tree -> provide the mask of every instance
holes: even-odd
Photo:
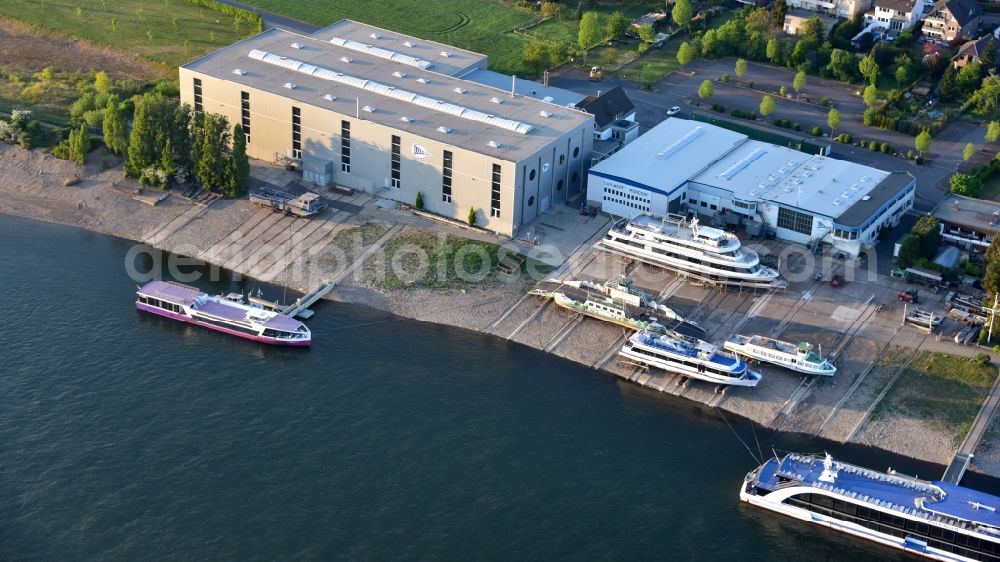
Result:
[[[768,95],[764,95],[760,103],[759,112],[761,116],[766,117],[770,115],[775,110],[776,104],[772,96]]]
[[[983,80],[980,88],[974,92],[969,100],[974,109],[974,113],[985,116],[996,117],[998,108],[998,102],[1000,102],[1000,77],[996,76],[990,76]]]
[[[959,91],[956,77],[957,73],[952,65],[949,64],[944,71],[939,82],[938,92],[942,100],[955,100],[959,95]]]
[[[779,63],[781,56],[781,45],[777,38],[772,38],[768,40],[766,47],[766,56],[769,61],[774,64]]]
[[[631,25],[631,21],[620,11],[615,11],[607,19],[605,26],[606,35],[611,38],[616,38],[625,34],[629,29]]]
[[[677,59],[681,66],[683,72],[684,67],[692,61],[695,55],[694,48],[690,46],[688,42],[683,42],[680,46],[677,53]]]
[[[930,133],[925,129],[915,137],[915,148],[917,149],[921,156],[923,156],[923,153],[930,150],[932,138]]]
[[[689,25],[693,16],[693,8],[690,0],[677,0],[674,4],[672,9],[671,16],[674,22],[680,27],[685,27]]]
[[[561,3],[553,1],[544,1],[541,6],[541,13],[543,17],[550,18],[562,18],[564,14],[564,8]]]
[[[995,73],[997,69],[997,48],[998,46],[995,37],[991,36],[988,40],[984,49],[980,56],[980,63],[985,73]]]
[[[869,54],[860,60],[859,65],[859,70],[864,77],[868,80],[871,85],[877,86],[877,84],[879,73],[879,67],[873,55]]]
[[[814,48],[818,46],[823,42],[824,38],[825,25],[818,15],[814,15],[806,20],[797,34],[800,42],[806,43],[808,49]]]
[[[714,91],[714,87],[712,81],[705,79],[707,80],[703,80],[698,89],[698,96],[703,100],[707,101],[712,95]]]
[[[963,160],[966,161],[970,160],[975,153],[975,147],[973,143],[968,143],[963,150]]]
[[[126,151],[128,137],[127,122],[127,111],[116,95],[111,95],[108,99],[107,105],[104,110],[104,117],[102,127],[102,131],[105,144],[110,151],[115,154],[122,154]]]
[[[226,187],[226,177],[227,170],[226,161],[229,142],[229,129],[227,119],[222,115],[206,113],[195,130],[194,142],[196,157],[194,174],[205,189],[220,189]]]
[[[95,75],[94,85],[95,89],[98,93],[110,93],[111,86],[111,82],[106,72],[102,71],[98,71]]]
[[[600,42],[602,38],[602,31],[601,18],[599,13],[590,11],[585,13],[579,23],[578,42],[579,47],[586,50]]]
[[[834,131],[839,125],[841,121],[841,116],[839,112],[836,108],[831,108],[828,115],[827,123],[831,130],[831,138],[833,135]]]
[[[236,124],[233,129],[232,138],[232,156],[230,162],[230,171],[227,178],[227,186],[226,195],[232,198],[240,197],[245,194],[249,186],[250,172],[250,168],[248,158],[246,152],[246,138],[241,124]]]
[[[988,142],[996,142],[1000,137],[1000,122],[996,121],[991,121],[987,128],[987,132],[984,139]]]
[[[986,266],[983,281],[983,287],[991,296],[1000,293],[1000,236],[994,236],[990,245],[984,254],[984,259]]]
[[[830,61],[827,66],[830,73],[838,80],[846,82],[852,81],[855,75],[856,64],[854,62],[854,56],[850,53],[841,49],[833,49],[831,52]]]
[[[974,175],[956,173],[950,179],[950,192],[959,195],[971,197],[980,197],[982,189],[982,181]]]
[[[878,93],[877,88],[873,85],[867,85],[863,91],[863,99],[865,104],[868,108],[872,108],[877,101],[877,97]]]
[[[897,67],[895,73],[895,77],[898,84],[901,86],[908,82],[911,70],[909,65],[902,65]]]
[[[652,89],[652,86],[659,76],[655,67],[651,64],[648,63],[643,65],[640,72],[640,79],[643,85],[644,89],[648,90]]]
[[[646,43],[653,43],[655,39],[656,32],[650,24],[644,24],[638,28],[638,34],[641,40]]]
[[[702,56],[710,58],[714,56],[720,42],[717,37],[717,33],[716,29],[709,29],[704,34],[701,41],[701,52]]]
[[[787,12],[787,6],[784,0],[775,0],[771,6],[772,24],[772,28],[782,28],[784,24],[784,20]]]
[[[522,58],[536,73],[540,73],[551,65],[550,55],[550,51],[547,45],[542,41],[533,39],[525,44],[522,53]]]
[[[801,70],[797,72],[793,80],[793,88],[796,92],[796,97],[798,98],[800,94],[801,89],[805,86],[807,78],[805,71]]]
[[[982,82],[982,67],[979,63],[973,62],[962,67],[958,72],[955,78],[956,86],[961,96],[967,96],[971,94],[979,87]]]
[[[745,75],[747,71],[747,61],[742,58],[738,58],[735,64],[735,72],[737,79],[741,81]]]
[[[86,124],[81,124],[79,128],[70,131],[68,139],[69,159],[80,165],[84,165],[86,156],[90,149],[90,138],[88,133]]]

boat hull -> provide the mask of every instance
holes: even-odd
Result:
[[[303,340],[284,340],[245,333],[220,326],[201,321],[183,314],[175,313],[142,303],[136,302],[136,309],[159,316],[191,324],[251,341],[279,346],[290,347],[309,347],[311,344],[311,339]]]
[[[748,504],[784,515],[795,519],[830,529],[929,559],[949,562],[968,561],[968,558],[930,548],[920,551],[907,548],[903,539],[876,532],[863,526],[844,521],[828,518],[800,508],[767,500],[768,496],[757,496],[747,492],[748,484],[746,479],[741,485],[740,492],[740,499]]]
[[[653,359],[641,353],[636,352],[631,349],[622,349],[619,354],[623,357],[641,364],[690,378],[712,383],[730,386],[749,387],[756,387],[761,379],[759,375],[743,378],[719,376],[681,367],[672,363]]]
[[[752,349],[746,346],[736,345],[731,342],[727,341],[723,344],[724,349],[744,357],[758,361],[781,367],[804,374],[820,376],[833,376],[836,372],[836,368],[832,368],[828,370],[817,368],[811,368],[807,365],[782,362],[764,356],[757,353]]]

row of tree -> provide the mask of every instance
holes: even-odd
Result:
[[[155,94],[147,94],[132,99],[131,127],[129,127],[129,105],[114,95],[110,96],[104,110],[103,129],[105,144],[110,151],[125,156],[125,173],[145,185],[166,188],[175,183],[185,183],[190,176],[196,178],[203,188],[220,191],[233,198],[245,194],[249,181],[249,162],[246,153],[245,136],[240,124],[230,129],[227,119],[223,115],[194,112],[189,105]]]

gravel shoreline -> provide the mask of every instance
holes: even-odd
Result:
[[[0,214],[72,226],[133,241],[155,240],[156,248],[188,256],[201,256],[226,243],[228,238],[261,211],[246,201],[220,201],[201,214],[190,203],[172,195],[154,208],[131,199],[136,183],[123,178],[119,167],[103,169],[99,162],[90,162],[83,168],[43,153],[0,144]],[[499,286],[444,290],[417,288],[384,292],[370,286],[361,270],[349,276],[326,298],[367,306],[404,317],[508,337],[540,306],[534,299],[504,319],[500,316],[520,302],[530,282],[525,279]],[[513,340],[542,350],[560,330],[572,331],[576,341],[551,346],[547,351],[589,367],[597,367],[609,374],[623,374],[616,363],[598,364],[605,356],[607,345],[586,345],[586,341],[613,343],[621,331],[596,322],[573,323],[573,318],[552,306]],[[918,419],[892,423],[867,423],[854,442],[937,463],[948,463],[954,443]],[[734,393],[719,405],[722,409],[768,427],[785,398],[778,395],[793,390],[788,375],[774,379],[770,389],[756,389],[754,393]],[[374,223],[366,242],[372,242],[399,220],[398,214],[366,208],[341,220],[327,232],[318,233],[312,243],[318,249],[344,243],[345,232]],[[309,249],[271,281],[288,286],[301,279],[315,280],[305,272],[326,263]],[[993,441],[1000,441],[1000,430],[989,432],[984,440],[983,457],[974,462],[973,470],[1000,477],[1000,449]],[[778,426],[780,430],[815,435],[817,421],[792,417]],[[680,395],[701,402],[712,403],[711,392],[697,387],[680,391]],[[63,179],[75,173],[85,179],[73,187],[63,187]],[[447,228],[418,221],[400,232],[415,228]],[[358,248],[347,253],[351,260],[362,254]],[[834,401],[824,398],[822,393],[809,401]],[[170,232],[173,223],[183,226]],[[686,302],[679,293],[678,302]],[[298,291],[305,287],[289,286]]]

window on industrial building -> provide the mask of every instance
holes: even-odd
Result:
[[[494,218],[500,218],[500,197],[501,175],[501,166],[497,164],[492,164],[492,171],[491,196],[491,216]]]
[[[559,165],[563,165],[565,161],[565,155],[561,155],[563,154],[559,155],[558,162]]]
[[[573,157],[575,158],[579,156],[580,151],[579,147],[575,147],[573,151]]]
[[[193,81],[194,103],[194,111],[199,113],[203,111],[202,84],[201,78],[194,78]]]
[[[347,173],[351,173],[351,139],[350,122],[342,119],[341,126],[341,164],[342,172]]]
[[[834,236],[841,239],[848,240],[856,240],[858,237],[858,232],[854,231],[849,231],[845,229],[835,228],[834,231]]]
[[[779,207],[778,211],[777,222],[777,227],[788,229],[802,234],[811,235],[813,228],[813,217],[812,215],[796,211],[783,207]]]
[[[241,92],[241,125],[245,136],[245,140],[248,145],[250,142],[250,135],[251,131],[250,126],[250,107],[249,92]]]
[[[534,181],[534,180],[536,176],[536,170],[532,169],[529,174],[529,181]]]
[[[443,152],[443,162],[442,167],[443,171],[442,184],[442,200],[447,203],[452,203],[452,176],[453,156],[452,152],[447,150]]]
[[[292,159],[301,159],[301,115],[300,108],[296,107],[292,107]]]
[[[401,155],[400,147],[401,143],[400,136],[392,135],[391,140],[391,187],[398,189],[401,187],[401,173],[400,171]]]

